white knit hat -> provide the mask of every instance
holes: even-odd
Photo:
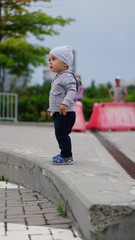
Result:
[[[73,59],[73,55],[72,48],[69,46],[62,46],[54,48],[50,51],[50,54],[54,55],[56,57],[63,62],[68,65],[68,67],[72,65]]]

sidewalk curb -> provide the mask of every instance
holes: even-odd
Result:
[[[58,176],[55,170],[52,169],[52,167],[46,164],[43,165],[38,163],[34,160],[28,159],[22,156],[7,152],[7,153],[0,151],[0,174],[10,181],[10,182],[15,183],[22,185],[27,188],[31,189],[38,192],[49,199],[57,206],[60,204],[64,204],[66,206],[67,214],[74,222],[76,227],[82,234],[86,239],[91,239],[90,228],[89,205],[86,199],[75,189],[65,181]]]

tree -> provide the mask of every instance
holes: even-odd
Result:
[[[40,0],[1,0],[0,3],[0,91],[3,91],[6,74],[7,71],[9,75],[10,74],[14,74],[20,77],[24,73],[30,72],[30,66],[36,67],[42,64],[45,64],[45,55],[51,50],[47,47],[39,46],[34,44],[28,43],[27,39],[28,33],[32,34],[34,36],[39,40],[44,40],[44,36],[47,35],[53,36],[54,35],[59,34],[59,32],[54,30],[56,25],[64,26],[74,20],[70,18],[65,19],[60,16],[54,18],[44,13],[40,10],[32,12],[28,11],[31,2],[36,1],[42,1]],[[44,2],[48,2],[51,0],[44,0]]]

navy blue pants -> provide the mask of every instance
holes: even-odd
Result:
[[[65,116],[62,113],[60,116],[59,112],[55,112],[53,115],[54,126],[55,130],[55,135],[59,145],[59,147],[61,151],[60,153],[61,157],[71,157],[72,155],[72,150],[71,139],[69,135],[71,133],[73,125],[74,125],[76,116],[75,112],[67,112]]]

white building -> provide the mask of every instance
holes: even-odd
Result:
[[[135,80],[128,80],[130,81],[125,80],[121,80],[121,84],[126,87],[130,86],[132,86],[130,85],[135,86]]]

